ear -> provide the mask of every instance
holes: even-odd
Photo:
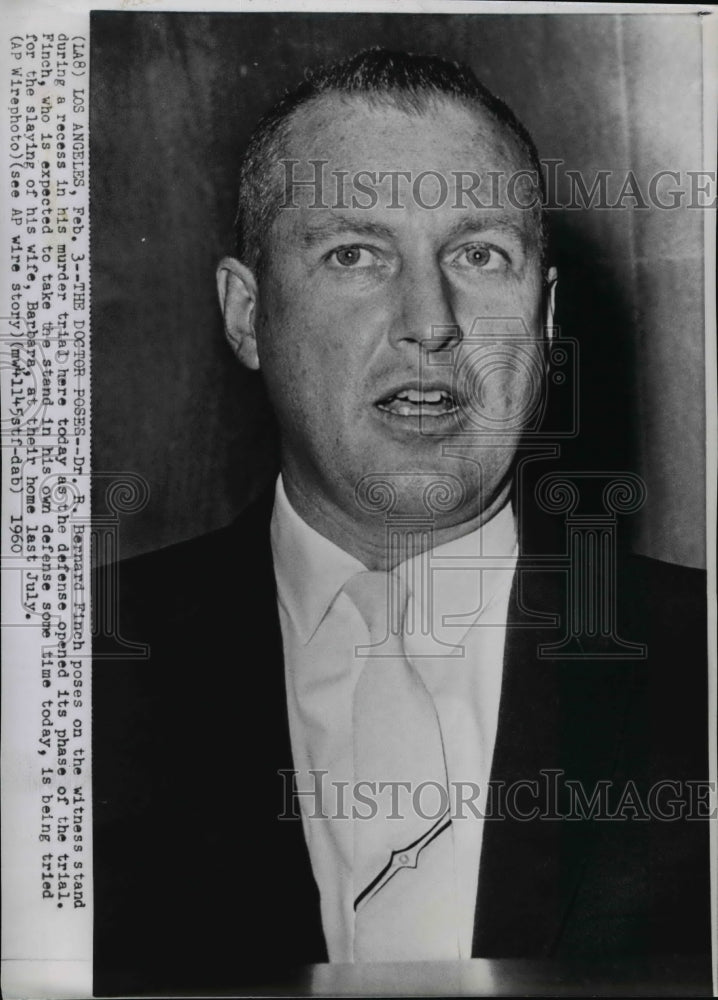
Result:
[[[553,340],[554,330],[555,300],[556,289],[558,280],[557,269],[552,266],[548,271],[546,283],[546,290],[545,307],[546,311],[545,320],[545,324],[546,334],[549,340]]]
[[[251,370],[259,370],[259,363],[254,322],[256,312],[258,293],[257,282],[251,270],[234,258],[226,257],[220,263],[217,270],[217,283],[220,305],[224,318],[225,335],[233,351],[241,363]]]

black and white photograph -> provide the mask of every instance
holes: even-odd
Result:
[[[40,174],[40,257],[58,267],[57,301],[67,280],[88,322],[53,311],[38,364],[63,401],[65,336],[74,328],[76,386],[87,384],[87,437],[73,425],[90,458],[65,459],[74,442],[61,408],[42,411],[53,445],[20,462],[36,431],[25,410],[2,439],[26,521],[10,517],[3,529],[3,565],[24,596],[13,637],[34,624],[32,503],[74,526],[66,539],[41,527],[41,578],[60,595],[37,626],[58,644],[42,654],[37,770],[44,846],[41,905],[80,910],[93,996],[411,995],[714,996],[715,865],[715,201],[715,9],[676,5],[396,4],[391,6],[196,10],[89,10],[86,51],[67,33],[67,73],[87,73],[87,103],[71,82],[52,119],[58,184]],[[27,297],[40,291],[23,241],[7,349],[37,351]],[[49,626],[68,604],[87,610],[87,623]],[[55,33],[51,58],[61,95],[65,41]],[[91,626],[91,651],[71,659],[71,636]],[[31,226],[33,185],[19,172],[29,206],[17,225]],[[27,66],[35,55],[27,34],[16,45]],[[75,834],[75,882],[63,846]],[[12,789],[22,779],[4,741]],[[78,709],[64,721],[63,682]],[[64,768],[88,780],[74,791]]]

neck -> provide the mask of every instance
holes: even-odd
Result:
[[[392,547],[388,548],[385,518],[379,514],[375,518],[358,517],[327,497],[302,488],[303,484],[282,469],[282,480],[287,497],[294,510],[309,526],[365,565],[370,570],[388,572],[404,560],[409,550],[408,541],[411,536],[411,555],[417,555],[426,550],[440,546],[472,532],[490,521],[508,503],[512,481],[508,480],[485,507],[471,512],[465,518],[454,523],[443,524],[437,520],[430,531],[421,530],[418,523],[412,524],[408,517],[406,527],[398,521],[393,532]]]

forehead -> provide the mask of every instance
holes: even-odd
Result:
[[[313,159],[328,160],[328,169],[410,171],[433,170],[451,176],[453,172],[497,170],[511,172],[530,166],[519,141],[508,128],[475,102],[471,104],[443,97],[429,98],[425,109],[420,111],[405,110],[384,98],[371,102],[363,96],[328,94],[318,98],[298,110],[292,119],[286,150],[289,157],[302,161]]]

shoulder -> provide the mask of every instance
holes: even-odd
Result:
[[[704,570],[666,562],[640,555],[633,555],[624,556],[623,565],[627,574],[649,586],[654,591],[673,595],[678,600],[705,595],[706,585],[706,574]]]
[[[214,567],[240,553],[243,547],[255,549],[267,541],[272,507],[272,495],[265,493],[245,508],[229,525],[197,537],[120,562],[123,573],[138,577],[145,575],[171,574],[176,571]]]
[[[639,555],[628,555],[619,560],[616,584],[617,603],[625,620],[638,626],[642,623],[644,628],[654,634],[665,632],[675,635],[684,635],[689,631],[704,630],[707,616],[707,576],[704,570],[669,563]]]
[[[653,747],[651,757],[658,777],[662,767],[665,776],[677,770],[693,777],[703,775],[707,762],[708,657],[707,642],[707,583],[704,571],[633,555],[622,563],[623,575],[618,578],[619,598],[618,630],[621,637],[641,644],[645,652],[634,665],[632,699],[629,715],[636,740],[635,754],[645,754],[645,746]],[[683,760],[683,772],[677,765]]]
[[[134,638],[134,632],[153,635],[162,630],[224,614],[231,605],[236,611],[246,593],[262,587],[273,587],[271,551],[269,536],[272,502],[271,491],[252,503],[229,525],[201,536],[125,560],[99,567],[93,571],[93,604],[96,620],[108,607],[116,609],[123,631],[128,638]]]

